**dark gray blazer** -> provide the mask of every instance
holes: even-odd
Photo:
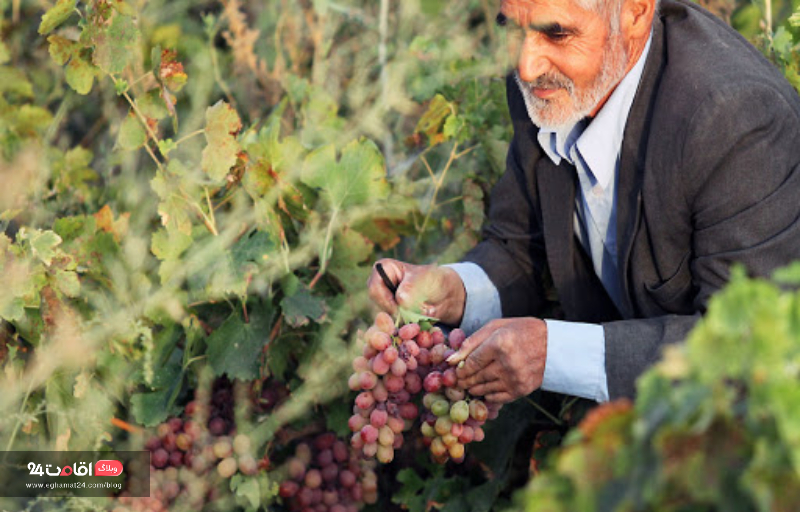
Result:
[[[508,102],[515,132],[507,157],[507,170],[493,191],[485,239],[464,258],[481,266],[499,290],[504,316],[541,316],[546,305],[546,284],[551,276],[565,320],[603,323],[606,341],[606,367],[610,398],[635,395],[634,380],[660,356],[663,344],[681,341],[704,311],[709,296],[725,284],[731,263],[740,262],[754,275],[769,275],[772,270],[800,257],[800,98],[780,74],[760,53],[728,26],[695,4],[679,0],[662,0],[643,76],[625,128],[617,190],[618,251],[624,306],[619,312],[610,300],[572,229],[577,177],[567,165],[555,166],[542,152],[521,95],[513,79],[507,81]]]

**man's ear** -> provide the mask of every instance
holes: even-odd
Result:
[[[620,28],[622,33],[626,39],[631,40],[646,39],[649,35],[656,6],[656,0],[622,0],[622,6],[620,20]]]

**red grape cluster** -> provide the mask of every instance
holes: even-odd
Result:
[[[198,389],[194,399],[186,405],[184,418],[173,417],[158,426],[154,435],[147,440],[145,447],[151,454],[151,498],[146,500],[131,500],[120,498],[120,503],[134,510],[167,510],[177,502],[200,506],[211,500],[210,495],[215,492],[215,482],[221,478],[226,479],[239,472],[245,475],[253,475],[269,466],[268,456],[258,459],[254,455],[250,439],[246,434],[236,434],[233,419],[233,385],[228,379],[222,378],[214,382],[209,392]],[[259,390],[259,396],[263,397],[263,390]],[[216,468],[216,477],[212,471]]]
[[[447,358],[460,348],[466,338],[464,331],[460,329],[453,329],[448,337],[438,333],[432,337],[432,344],[430,348],[431,360],[423,384],[426,393],[423,399],[424,410],[420,429],[424,437],[423,441],[429,448],[436,462],[443,463],[450,459],[458,463],[463,462],[465,455],[465,445],[471,442],[481,442],[484,438],[483,425],[490,415],[489,407],[483,400],[469,396],[467,392],[457,385],[456,370],[446,362]]]
[[[446,360],[461,347],[466,337],[465,332],[458,328],[451,331],[448,338],[440,328],[418,323],[407,323],[398,329],[390,316],[382,311],[363,336],[363,355],[355,358],[353,362],[354,371],[349,380],[350,389],[360,392],[355,401],[354,412],[348,423],[352,432],[351,445],[367,458],[375,456],[382,463],[392,462],[395,450],[403,445],[402,432],[408,430],[421,411],[413,401],[424,390],[421,430],[424,443],[429,446],[435,460],[442,463],[451,458],[456,462],[463,462],[466,444],[484,439],[483,423],[498,415],[500,404],[488,404],[458,387],[455,369]]]
[[[397,330],[391,317],[385,313],[379,313],[374,323],[363,336],[364,344],[363,355],[355,358],[353,362],[354,371],[349,380],[350,389],[360,392],[356,398],[349,426],[352,432],[351,446],[363,453],[366,458],[376,457],[382,463],[392,462],[395,451],[404,444],[403,432],[410,429],[419,412],[418,406],[411,399],[422,390],[422,378],[418,372],[421,349],[419,343],[420,336],[430,338],[430,334],[422,331],[418,324],[408,324]]]
[[[339,439],[332,433],[323,433],[307,443],[301,443],[296,446],[294,454],[286,463],[288,478],[280,484],[279,493],[291,511],[313,510],[317,512],[357,512],[362,503],[372,504],[377,502],[378,485],[376,473],[364,463],[355,452],[350,450],[345,442]]]

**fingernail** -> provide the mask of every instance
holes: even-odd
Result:
[[[452,363],[457,360],[458,352],[456,352],[448,357],[446,360],[447,363]]]

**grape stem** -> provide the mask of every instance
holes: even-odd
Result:
[[[523,398],[531,405],[558,426],[560,427],[563,426],[563,422],[555,417],[540,405],[527,396]]]

